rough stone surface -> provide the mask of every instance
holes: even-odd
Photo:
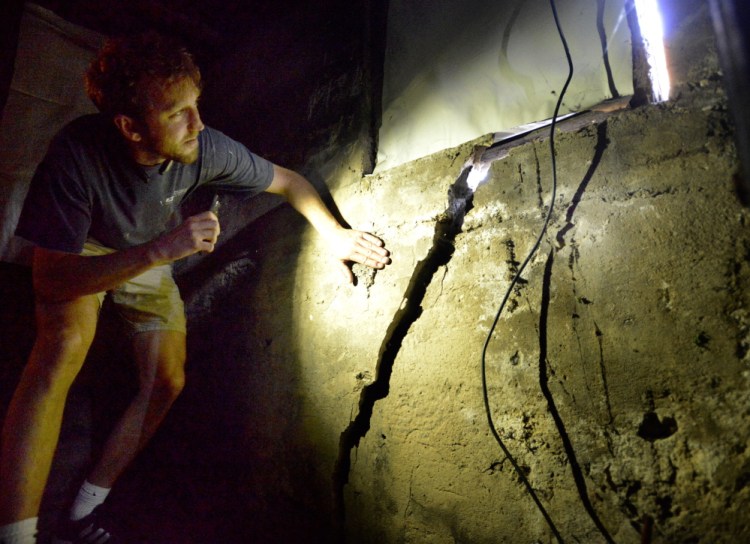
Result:
[[[748,213],[735,198],[732,179],[738,167],[722,89],[715,83],[688,89],[675,102],[614,113],[599,122],[555,135],[558,191],[549,227],[510,296],[487,346],[485,364],[489,413],[510,458],[491,434],[482,391],[482,351],[502,297],[539,234],[550,201],[552,176],[548,138],[513,147],[506,158],[493,162],[488,180],[478,189],[449,256],[424,282],[423,298],[409,300],[448,207],[448,196],[476,142],[353,183],[343,178],[333,196],[343,217],[385,238],[393,254],[394,265],[376,274],[359,272],[357,286],[345,287],[328,268],[325,248],[290,209],[281,208],[232,241],[254,257],[225,264],[223,272],[192,293],[194,385],[183,405],[184,433],[217,434],[216,442],[187,458],[222,460],[230,467],[249,467],[231,485],[254,500],[246,505],[267,536],[326,542],[346,534],[348,542],[554,542],[556,530],[564,541],[636,543],[650,533],[653,542],[740,542],[750,538],[745,511],[749,503],[748,398]],[[363,410],[371,413],[348,448],[341,440]],[[512,464],[519,467],[555,528],[551,528]],[[400,338],[393,324],[412,319]],[[290,515],[301,521],[293,529],[283,521]],[[416,318],[403,310],[416,301]]]
[[[579,495],[583,493],[612,540],[637,543],[645,519],[652,520],[657,541],[737,542],[750,536],[743,509],[747,507],[748,368],[746,339],[748,218],[735,199],[731,182],[736,164],[725,130],[725,113],[667,106],[617,114],[601,124],[558,137],[558,196],[549,229],[493,333],[486,357],[489,403],[495,426],[564,537],[584,542],[605,541]],[[347,493],[348,526],[353,542],[549,541],[550,532],[489,432],[481,393],[480,352],[498,304],[519,261],[528,253],[542,223],[551,178],[546,141],[515,148],[506,159],[494,164],[488,182],[479,189],[450,263],[436,275],[425,296],[422,317],[412,326],[395,363],[388,396],[377,403],[369,432],[355,452]],[[393,171],[384,185],[397,187],[412,180],[411,173]],[[391,236],[396,257],[414,242]],[[370,298],[388,296],[375,282]],[[402,222],[408,225],[412,210],[406,210]],[[577,490],[577,476],[586,486]]]
[[[369,229],[388,241],[395,263],[384,272],[366,274],[356,269],[359,284],[344,288],[327,271],[325,250],[289,209],[282,209],[260,221],[264,229],[248,238],[259,253],[253,271],[241,276],[204,324],[212,331],[230,315],[237,334],[219,335],[223,354],[231,349],[232,375],[216,381],[217,398],[204,397],[207,407],[232,400],[218,421],[235,418],[249,442],[239,450],[261,468],[247,485],[272,535],[279,527],[272,504],[296,505],[320,521],[320,542],[345,535],[350,542],[553,542],[556,532],[567,542],[738,542],[750,538],[745,512],[748,504],[748,254],[747,211],[737,203],[732,179],[738,169],[725,100],[710,49],[702,61],[681,64],[674,99],[670,103],[621,112],[556,137],[557,193],[550,223],[536,253],[512,291],[486,348],[485,367],[489,413],[507,454],[491,434],[482,389],[482,351],[502,297],[534,243],[548,211],[552,177],[548,138],[511,148],[507,157],[492,164],[489,179],[478,189],[448,258],[429,278],[418,278],[448,208],[449,192],[478,141],[360,180],[345,158],[324,172],[341,215],[359,228]],[[549,521],[535,503],[513,465],[520,468]],[[409,301],[419,280],[426,284],[422,299]],[[393,332],[402,318],[409,321],[406,333]],[[418,304],[411,317],[403,309]]]

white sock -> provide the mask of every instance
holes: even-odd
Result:
[[[0,544],[35,544],[38,518],[34,517],[2,526],[0,526]]]
[[[87,479],[82,485],[74,502],[71,508],[70,515],[70,519],[75,521],[81,519],[89,514],[98,506],[104,502],[111,488],[105,488],[91,484]]]

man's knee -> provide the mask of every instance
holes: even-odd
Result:
[[[139,364],[142,374],[142,382],[141,386],[152,390],[151,396],[155,400],[169,404],[176,399],[183,389],[185,384],[185,374],[184,369],[186,357],[185,340],[184,333],[169,331],[157,331],[138,335],[135,340],[136,356],[139,360]]]
[[[45,347],[58,353],[63,361],[74,360],[85,356],[91,344],[91,338],[87,331],[74,324],[66,324],[62,323],[60,324],[39,329],[37,333],[37,342],[45,345]]]
[[[38,366],[37,371],[50,373],[56,377],[61,373],[75,376],[83,363],[94,337],[98,312],[98,302],[90,300],[85,300],[61,304],[37,304],[37,330],[35,344],[30,363]]]
[[[158,370],[155,378],[154,389],[155,393],[160,397],[168,401],[173,401],[177,398],[184,388],[186,380],[184,369],[184,364],[163,367]]]

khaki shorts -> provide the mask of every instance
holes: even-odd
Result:
[[[171,265],[162,265],[150,269],[107,292],[96,293],[101,308],[106,296],[109,296],[123,319],[130,328],[133,334],[150,331],[167,330],[186,332],[186,324],[184,304],[172,275]],[[114,252],[114,250],[101,245],[95,241],[90,239],[85,243],[81,256],[99,256]]]

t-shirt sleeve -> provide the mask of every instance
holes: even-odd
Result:
[[[31,182],[16,229],[17,235],[43,248],[73,253],[79,253],[82,249],[89,230],[91,219],[89,200],[81,184],[75,180],[70,171],[56,157],[60,145],[53,142],[46,156],[37,168]]]
[[[225,190],[241,192],[251,196],[266,190],[273,180],[273,163],[251,152],[242,144],[230,138],[219,131],[207,127],[202,133],[203,147],[202,154],[204,163],[203,167],[201,184],[207,184],[220,187]]]

